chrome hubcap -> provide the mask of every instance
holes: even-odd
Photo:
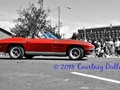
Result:
[[[78,58],[80,55],[80,50],[77,48],[73,48],[70,53],[70,54],[72,57],[73,58]]]
[[[15,58],[19,57],[21,52],[19,48],[15,47],[13,48],[12,48],[11,52],[11,56]]]

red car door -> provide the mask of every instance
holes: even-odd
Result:
[[[52,51],[55,52],[65,52],[66,51],[65,47],[66,45],[65,44],[61,42],[62,41],[58,39],[54,39],[54,42],[52,46]]]
[[[29,39],[29,41],[28,41],[30,46],[29,46],[31,50],[30,51],[43,52],[52,52],[52,46],[54,42],[54,40],[52,39],[48,39],[42,38],[40,39]]]

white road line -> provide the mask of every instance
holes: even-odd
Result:
[[[101,80],[114,83],[119,84],[120,84],[120,81],[111,79],[106,78],[102,77],[94,76],[95,75],[90,75],[82,73],[76,72],[70,72],[73,74],[82,76],[91,78]]]

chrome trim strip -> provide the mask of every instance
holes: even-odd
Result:
[[[24,53],[31,55],[65,55],[67,53],[63,52],[39,52],[31,51],[27,51]]]
[[[95,50],[93,49],[84,49],[87,50]]]

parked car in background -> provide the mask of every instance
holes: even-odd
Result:
[[[39,33],[39,37],[33,38],[35,39],[31,38],[14,37],[13,38],[13,34],[9,33],[11,32],[6,33],[7,31],[0,29],[1,32],[2,30],[2,35],[5,34],[7,35],[3,35],[7,37],[0,37],[0,52],[4,52],[9,53],[9,56],[14,59],[19,59],[24,57],[29,58],[34,58],[32,57],[41,55],[54,56],[69,56],[69,58],[74,60],[81,59],[84,57],[86,56],[84,55],[89,55],[93,50],[94,49],[94,45],[91,44],[87,42],[85,42],[78,40],[73,40],[59,39],[51,33],[46,31],[41,32]]]

